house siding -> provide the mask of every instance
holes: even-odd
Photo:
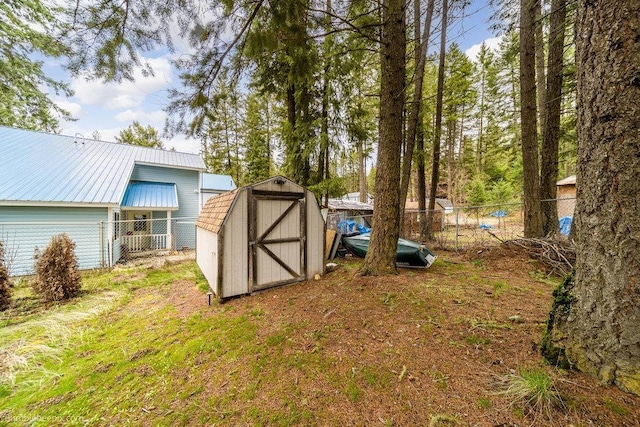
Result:
[[[249,292],[249,273],[248,268],[249,264],[248,221],[248,191],[245,189],[238,193],[234,202],[223,225],[223,261],[221,266],[223,277],[222,298],[230,296],[245,294]]]
[[[142,181],[153,182],[176,183],[179,209],[172,212],[172,217],[173,221],[172,232],[175,237],[175,246],[177,249],[188,248],[195,248],[195,220],[199,214],[200,206],[199,194],[198,190],[199,186],[199,171],[191,170],[179,169],[148,165],[136,164],[132,173],[130,181]],[[157,214],[154,211],[154,218],[158,218]]]
[[[306,248],[307,270],[307,279],[312,279],[317,274],[324,275],[324,254],[326,226],[320,210],[316,202],[314,194],[307,190],[306,193]],[[317,256],[321,252],[323,256]],[[324,225],[320,228],[318,224]]]
[[[106,245],[107,235],[103,238],[101,248],[101,226],[106,234],[106,227],[100,223],[108,221],[108,209],[104,207],[93,208],[85,207],[36,207],[2,206],[0,210],[0,238],[3,242],[5,249],[5,257],[8,262],[10,270],[10,275],[27,275],[33,273],[33,257],[35,248],[42,250],[47,246],[53,236],[62,233],[67,233],[76,244],[75,252],[81,269],[98,268],[108,263],[108,249]]]

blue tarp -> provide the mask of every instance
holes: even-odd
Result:
[[[498,218],[502,218],[506,216],[507,214],[508,213],[504,210],[498,210],[489,214],[489,216]]]
[[[345,220],[338,222],[337,226],[340,232],[344,235],[349,235],[357,232],[362,234],[367,233],[371,231],[371,229],[362,225],[358,223],[353,220]]]
[[[570,233],[572,222],[572,216],[564,216],[559,219],[559,223],[560,233],[565,236],[568,236]]]
[[[479,228],[485,230],[491,229],[494,228],[490,225],[486,224],[482,223],[484,224],[480,224]]]

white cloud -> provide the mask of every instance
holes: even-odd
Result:
[[[115,120],[126,123],[130,123],[136,121],[143,123],[149,123],[155,127],[160,127],[164,126],[164,122],[167,116],[164,111],[160,110],[148,112],[137,110],[128,109],[119,113],[115,116]]]
[[[75,93],[75,98],[82,104],[101,106],[108,109],[119,109],[136,107],[142,104],[146,97],[167,88],[171,84],[172,78],[172,71],[168,57],[146,58],[154,71],[154,76],[144,76],[140,68],[134,72],[135,82],[124,81],[120,83],[105,83],[101,81],[88,81],[81,77],[73,79],[71,86]]]
[[[199,140],[191,139],[187,139],[183,137],[177,136],[169,140],[165,140],[164,143],[166,149],[175,148],[176,151],[181,152],[189,153],[198,154],[200,153],[201,145]]]
[[[502,39],[502,37],[493,37],[487,39],[480,43],[474,45],[467,49],[465,53],[471,60],[476,61],[481,47],[482,43],[485,43],[490,50],[495,51],[497,50]]]
[[[73,118],[78,118],[83,115],[84,111],[81,105],[77,103],[69,101],[65,99],[60,99],[54,101],[56,105],[60,108],[69,112]]]

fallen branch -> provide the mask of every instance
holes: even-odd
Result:
[[[549,273],[563,277],[572,271],[576,258],[575,247],[572,242],[566,242],[552,239],[532,238],[521,238],[504,242],[506,246],[517,247],[523,249],[534,259],[538,260],[546,266]]]

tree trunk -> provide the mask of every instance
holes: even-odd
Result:
[[[614,383],[622,389],[640,395],[640,224],[640,179],[640,63],[640,2],[624,0],[592,1],[578,1],[576,36],[576,51],[578,86],[578,149],[576,227],[576,272],[574,286],[568,292],[568,306],[559,312],[567,314],[554,321],[550,333],[550,340],[563,351],[567,361],[579,369],[597,377],[605,383]]]
[[[432,237],[432,225],[435,207],[435,203],[439,174],[440,150],[441,141],[443,100],[445,63],[446,49],[446,36],[448,8],[448,0],[443,0],[442,9],[441,39],[440,42],[440,54],[438,70],[438,76],[436,100],[436,111],[434,131],[432,166],[432,173],[430,186],[429,201],[426,221],[425,221],[430,240]]]
[[[545,61],[544,49],[545,45],[544,40],[544,28],[542,14],[542,0],[535,0],[534,7],[535,19],[534,23],[535,29],[535,53],[536,75],[537,109],[539,124],[539,136],[545,135],[546,130],[546,111],[547,105]]]
[[[520,9],[520,83],[521,103],[520,108],[521,120],[524,204],[524,236],[529,238],[542,236],[542,223],[541,219],[538,150],[536,108],[535,59],[535,28],[534,21],[535,15],[534,0],[521,0]]]
[[[398,184],[400,180],[400,161],[403,138],[403,126],[406,42],[405,4],[404,0],[384,0],[382,7],[381,59],[379,137],[376,168],[375,189],[376,196],[370,245],[360,273],[364,275],[396,274],[395,258],[400,225]]]
[[[366,158],[364,154],[364,140],[358,140],[357,144],[358,166],[358,179],[359,197],[359,201],[363,203],[369,203],[368,197],[368,193],[366,179]]]
[[[483,170],[483,160],[482,151],[484,148],[483,140],[484,134],[484,125],[485,103],[485,94],[487,89],[486,80],[486,67],[484,63],[479,63],[482,68],[481,72],[480,87],[479,123],[478,129],[478,133],[475,157],[476,175],[479,175]]]
[[[543,138],[541,162],[541,199],[546,201],[542,202],[543,230],[544,235],[555,235],[558,231],[558,221],[557,204],[555,200],[557,196],[558,162],[563,75],[563,62],[565,31],[566,0],[552,0],[551,6],[549,47],[548,58],[547,89],[546,125],[543,131]]]
[[[415,33],[414,36],[416,40],[415,58],[416,66],[413,101],[411,105],[410,115],[408,123],[405,154],[402,166],[402,176],[400,190],[401,219],[403,218],[404,206],[406,201],[411,174],[412,162],[418,127],[423,118],[422,109],[423,84],[424,80],[426,57],[435,0],[428,0],[427,9],[424,25],[424,33],[420,35],[420,0],[414,0]]]
[[[323,48],[324,59],[322,93],[321,114],[320,150],[319,154],[317,180],[321,182],[330,178],[329,165],[329,125],[330,93],[330,75],[332,66],[331,45],[331,34],[325,37]],[[331,0],[326,0],[326,10],[324,28],[327,33],[330,33],[332,24],[331,14],[332,10]],[[329,192],[328,187],[324,194],[324,206],[328,206]]]
[[[418,124],[416,139],[417,171],[416,187],[417,187],[418,212],[420,228],[420,240],[424,241],[428,239],[428,234],[426,210],[426,190],[425,167],[424,135],[422,119]]]

